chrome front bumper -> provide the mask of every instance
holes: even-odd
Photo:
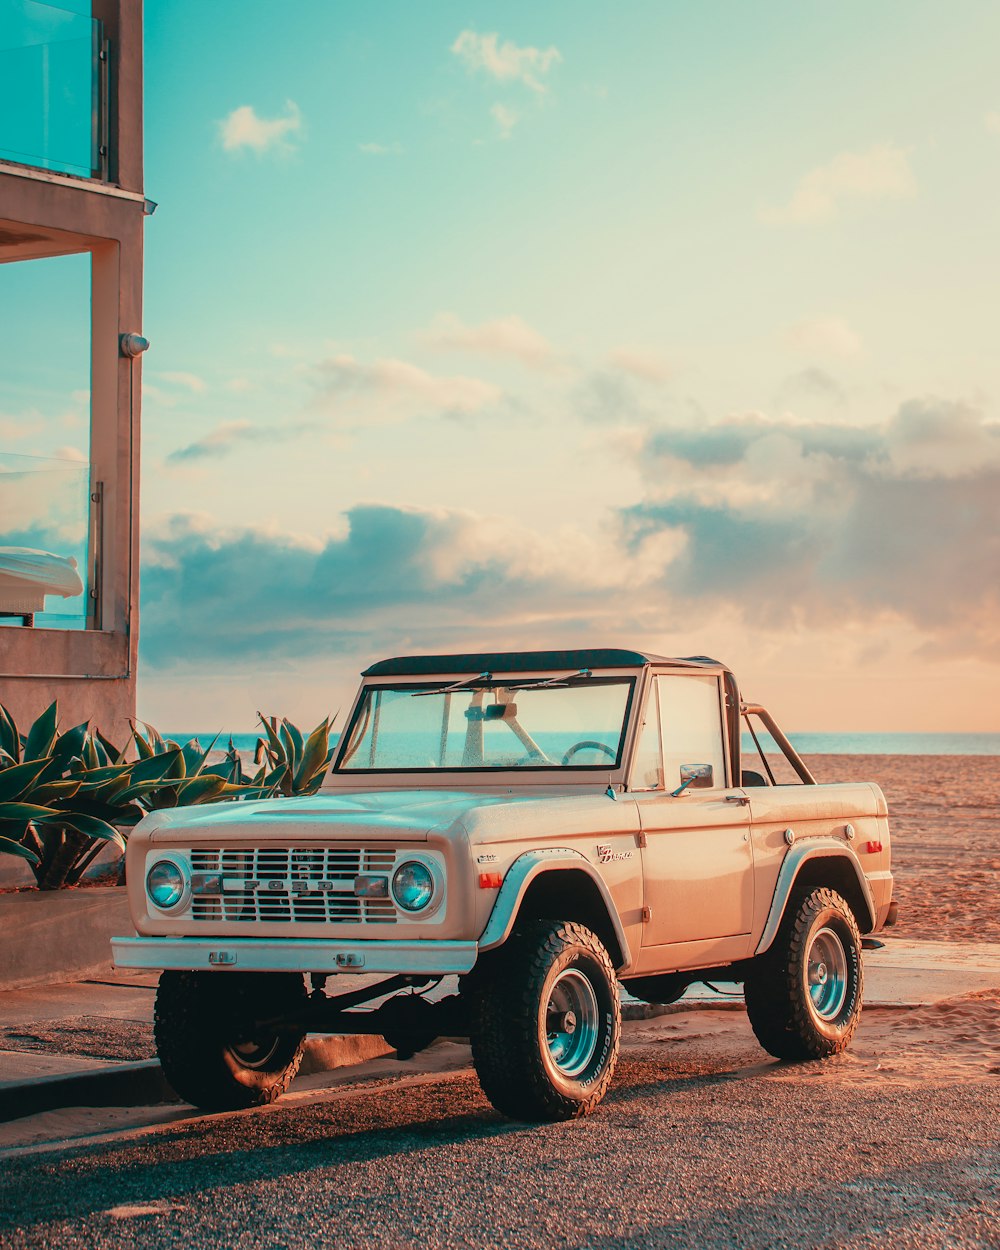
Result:
[[[302,939],[135,937],[113,937],[111,942],[115,967],[182,970],[234,969],[244,971],[284,971],[331,974],[361,972],[444,975],[469,973],[476,961],[479,945],[473,941],[368,941],[338,942]]]

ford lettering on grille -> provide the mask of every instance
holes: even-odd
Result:
[[[295,847],[269,848],[195,848],[190,851],[192,875],[198,874],[199,888],[193,890],[189,916],[195,921],[271,922],[343,924],[395,924],[399,917],[388,886],[397,861],[396,848]]]

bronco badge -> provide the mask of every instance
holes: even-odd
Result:
[[[633,856],[633,850],[614,851],[611,846],[604,844],[598,844],[596,850],[600,864],[604,864],[616,861],[621,861],[630,860]]]

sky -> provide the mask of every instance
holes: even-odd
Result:
[[[791,730],[1000,731],[1000,353],[995,349],[1000,299],[1000,8],[991,2],[694,4],[673,0],[423,3],[303,0],[280,11],[255,0],[161,0],[146,5],[146,192],[160,206],[146,224],[145,323],[139,715],[165,728],[251,730],[257,708],[310,724],[348,706],[360,669],[385,654],[597,645],[716,656]],[[71,352],[47,399],[21,394],[5,401],[61,413],[60,440],[72,442],[87,391]],[[87,275],[62,271],[68,311]]]

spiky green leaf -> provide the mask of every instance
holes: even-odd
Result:
[[[125,762],[128,748],[128,742],[123,747],[119,748],[113,743],[99,730],[94,730],[94,736],[103,748],[109,760],[113,764],[119,764]]]
[[[0,750],[16,764],[21,761],[21,741],[19,732],[13,717],[4,706],[0,704]]]
[[[30,821],[43,820],[49,817],[59,815],[57,810],[47,806],[21,802],[0,803],[0,826],[12,824],[22,827]]]
[[[81,787],[82,783],[80,779],[68,779],[42,783],[32,790],[31,796],[34,801],[41,804],[63,803],[77,794]]]
[[[46,818],[38,818],[36,823],[44,825],[72,829],[84,836],[113,843],[123,849],[125,845],[123,837],[115,827],[104,820],[81,812],[57,812]]]
[[[40,860],[37,854],[27,847],[16,841],[0,836],[0,853],[5,853],[20,857],[35,865],[39,864]]]
[[[58,708],[57,701],[53,701],[49,706],[36,720],[29,731],[24,750],[24,760],[32,760],[50,756],[56,739]]]
[[[30,760],[18,765],[0,770],[0,803],[18,799],[34,786],[37,779],[46,769],[51,761],[47,756],[39,760]]]
[[[329,723],[325,720],[312,731],[302,750],[300,764],[295,772],[293,785],[295,792],[303,791],[312,783],[317,775],[322,779],[323,766],[327,756],[328,749]]]

